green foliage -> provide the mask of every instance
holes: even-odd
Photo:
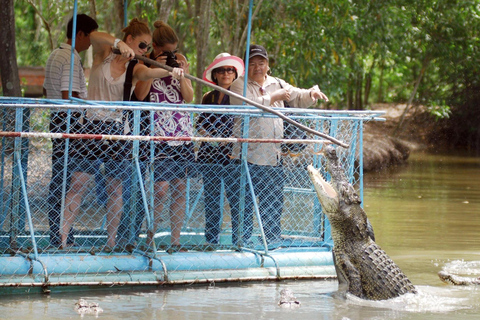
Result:
[[[451,110],[449,106],[445,105],[433,105],[428,107],[428,111],[434,116],[437,121],[443,119],[449,118],[451,114]]]
[[[474,0],[307,0],[254,0],[251,42],[264,45],[268,49],[273,74],[299,87],[309,87],[318,84],[337,108],[368,108],[369,104],[377,102],[405,102],[412,98],[412,103],[427,105],[436,117],[458,121],[454,114],[473,114],[466,109],[478,107],[478,95],[471,95],[472,88],[479,88],[480,44],[480,0]],[[50,51],[50,40],[54,47],[64,39],[65,26],[72,13],[73,1],[20,0],[15,2],[18,61],[19,65],[44,65]],[[210,35],[206,65],[219,53],[227,51],[242,57],[245,49],[245,41],[241,40],[248,21],[248,0],[212,0]],[[195,32],[195,5],[203,2],[190,0],[176,2],[167,22],[174,27],[181,40],[178,48],[191,61],[190,72],[194,72],[197,58]],[[115,32],[114,0],[79,1],[79,13],[90,13],[89,3],[95,3],[97,20],[102,31]],[[153,25],[158,16],[159,1],[139,1],[129,2],[129,19],[137,16]],[[48,32],[33,5],[37,8],[50,27]],[[469,130],[478,130],[478,124],[471,123]]]

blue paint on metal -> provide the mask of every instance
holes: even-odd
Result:
[[[21,161],[19,157],[17,157],[18,168],[21,187],[24,201],[25,201],[25,205],[28,222],[29,228],[29,232],[31,236],[31,239],[33,246],[35,260],[38,260],[38,251],[34,231],[35,230],[33,225],[32,216],[30,211],[30,207],[28,199],[28,196],[26,188],[26,184],[23,172]]]
[[[58,274],[71,274],[72,279],[86,275],[108,273],[149,271],[154,272],[164,272],[161,263],[153,258],[150,269],[148,257],[134,254],[102,255],[80,254],[47,255],[40,254],[37,260],[41,260],[51,276]],[[183,271],[188,272],[222,270],[237,270],[255,268],[268,268],[275,267],[275,263],[269,259],[262,259],[262,254],[251,252],[190,252],[170,254],[158,252],[157,257],[161,259],[169,272],[178,272]],[[309,249],[302,250],[282,250],[272,251],[268,254],[274,258],[279,268],[292,267],[331,266],[332,262],[331,252],[326,248]],[[25,276],[29,274],[45,275],[41,264],[37,262],[32,263],[27,257],[18,256],[0,257],[0,268],[2,272],[0,283],[9,281],[8,275]]]
[[[257,206],[255,210],[259,222],[260,242],[255,251],[243,248],[241,252],[236,252],[231,248],[227,250],[218,249],[214,252],[199,252],[194,250],[186,253],[177,253],[169,255],[162,251],[150,253],[150,258],[135,251],[131,254],[95,254],[84,253],[68,254],[63,252],[47,253],[38,253],[35,238],[31,239],[33,256],[29,259],[19,256],[0,256],[0,268],[2,275],[13,274],[17,276],[0,279],[0,284],[5,281],[23,283],[30,281],[45,281],[34,278],[40,275],[54,279],[73,282],[82,279],[78,283],[91,279],[99,279],[104,274],[106,279],[129,281],[137,280],[154,281],[185,281],[189,279],[206,282],[211,275],[227,279],[242,279],[249,278],[264,279],[273,275],[270,269],[275,270],[273,277],[284,277],[285,273],[297,276],[324,273],[328,277],[332,267],[331,252],[332,243],[329,223],[323,216],[318,200],[314,199],[314,233],[309,233],[303,230],[290,234],[286,231],[284,236],[313,237],[323,236],[322,244],[307,241],[301,242],[302,247],[294,246],[275,250],[267,246],[262,230]],[[364,113],[336,113],[330,114],[310,111],[297,117],[315,122],[316,129],[329,127],[333,135],[343,131],[339,129],[338,121],[357,122],[352,125],[352,142],[361,137],[363,121],[372,119],[378,115],[373,113],[367,118]],[[24,103],[25,109],[34,108],[48,104],[62,104],[61,108],[75,109],[80,107],[72,102],[20,98],[16,99],[0,98],[0,104],[5,106],[9,104]],[[28,184],[18,174],[24,166],[18,162],[21,157],[20,151],[25,151],[20,146],[22,138],[15,138],[16,146],[14,163],[17,167],[11,171],[18,190],[23,189],[22,194],[26,194],[24,187]],[[245,174],[245,183],[249,187],[245,189],[255,197],[246,161],[244,157],[241,164]],[[134,143],[135,170],[141,190],[143,183],[138,158],[138,149]],[[284,191],[297,195],[312,195],[312,189],[288,187]],[[139,109],[133,104],[129,107],[134,111],[134,135],[139,133]],[[22,131],[24,110],[17,106],[16,131]],[[352,143],[348,153],[347,163],[351,166],[355,163],[355,143]],[[248,107],[243,107],[243,112],[232,112],[245,117],[258,116]],[[323,157],[314,154],[313,158],[316,166],[320,168]],[[189,104],[185,109],[194,110],[208,110],[208,108]],[[143,205],[148,209],[147,194],[142,189]],[[169,232],[157,239],[165,245]],[[147,212],[147,223],[151,229],[151,215]],[[18,198],[13,210],[18,210],[20,203]],[[30,228],[34,229],[31,223],[31,215],[27,212]],[[113,104],[107,103],[101,107],[110,109]],[[19,221],[18,212],[12,215],[15,221]],[[197,244],[203,240],[203,234],[197,237]],[[357,143],[361,151],[362,143],[361,138]],[[315,153],[320,150],[319,146],[314,146]],[[306,267],[313,268],[308,271],[301,269]],[[15,195],[9,194],[9,201]],[[155,156],[152,152],[150,162]],[[249,138],[247,129],[245,137]],[[106,235],[97,236],[104,239]],[[153,119],[153,111],[149,114]],[[18,229],[13,234],[18,235]],[[150,272],[158,275],[146,274]],[[363,176],[360,166],[360,175]],[[32,276],[28,275],[33,270]]]
[[[74,57],[75,51],[77,23],[78,1],[76,0],[74,2],[73,16],[72,19],[73,24],[72,25],[72,36],[71,53],[70,70],[69,79],[69,83],[68,96],[71,100],[72,96],[72,86],[73,82],[74,64]]]
[[[4,187],[5,169],[5,161],[6,141],[6,137],[2,137],[1,142],[1,153],[0,158],[1,156],[0,166],[1,164],[0,173],[0,230],[3,229],[4,224],[6,215],[6,211],[9,206],[9,201],[5,202],[4,199],[4,190],[3,185]],[[6,131],[7,112],[7,108],[2,108],[2,127],[3,131]]]
[[[359,189],[361,202],[361,206],[363,207],[364,199],[363,200],[364,195],[363,184],[364,180],[363,163],[363,122],[362,122],[359,127],[358,135],[359,145],[359,150],[360,150],[358,155],[359,163]]]

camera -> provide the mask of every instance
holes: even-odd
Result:
[[[180,66],[177,60],[175,53],[171,51],[165,51],[159,56],[166,56],[166,65],[170,66],[171,67],[178,67]]]

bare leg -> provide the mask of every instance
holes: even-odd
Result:
[[[86,186],[89,179],[91,175],[81,172],[75,172],[72,176],[71,181],[71,185],[69,190],[66,195],[64,216],[63,223],[61,227],[61,235],[62,247],[65,248],[67,244],[67,240],[68,234],[78,214],[83,196],[86,190]]]
[[[185,179],[173,179],[172,182],[172,199],[170,207],[171,238],[171,245],[180,245],[180,240],[181,230],[183,225],[185,213],[186,199],[185,195],[186,185]]]
[[[154,239],[154,235],[158,229],[159,225],[161,221],[161,215],[164,207],[164,203],[167,201],[167,197],[169,185],[169,181],[159,181],[154,184],[155,200],[153,223],[152,229],[147,231],[147,243],[146,241],[147,246],[151,246]]]
[[[107,246],[114,247],[119,224],[123,209],[122,186],[122,179],[107,178],[107,192],[109,197],[107,204]]]

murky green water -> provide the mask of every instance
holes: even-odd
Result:
[[[412,156],[409,165],[386,172],[367,174],[365,180],[365,208],[375,230],[377,242],[403,270],[420,291],[418,295],[408,295],[386,302],[368,302],[353,298],[345,300],[335,296],[337,285],[335,281],[293,281],[219,285],[212,287],[205,286],[165,288],[159,290],[99,291],[62,294],[4,297],[0,298],[0,319],[76,319],[81,317],[73,309],[74,303],[80,298],[98,302],[105,311],[97,316],[102,319],[304,319],[459,319],[477,319],[480,312],[480,287],[455,287],[443,284],[437,277],[437,272],[443,268],[453,272],[480,276],[480,174],[480,158],[423,155],[417,154]],[[292,290],[301,302],[301,307],[296,309],[282,309],[277,306],[280,291],[285,288]],[[95,318],[91,314],[83,318]]]

